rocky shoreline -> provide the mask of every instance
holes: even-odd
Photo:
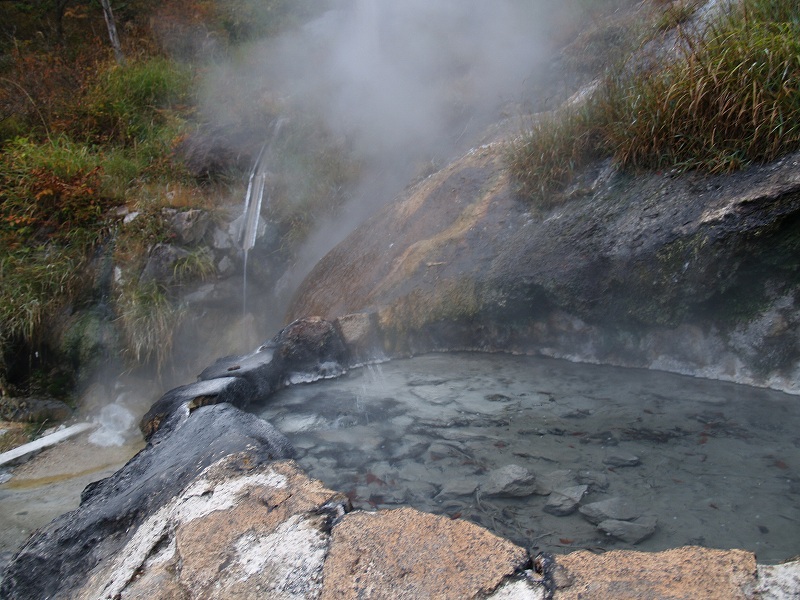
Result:
[[[800,583],[800,562],[760,567],[753,553],[688,547],[657,553],[614,551],[597,556],[584,551],[560,556],[536,555],[467,521],[432,515],[408,508],[370,512],[353,510],[348,497],[309,478],[291,458],[295,452],[284,435],[265,421],[236,407],[291,383],[339,375],[356,362],[372,332],[353,323],[369,323],[368,317],[350,316],[334,323],[315,318],[296,321],[250,355],[222,359],[204,371],[201,381],[166,393],[143,419],[142,428],[148,438],[147,446],[112,476],[86,487],[77,510],[67,513],[34,534],[6,568],[0,590],[4,598],[191,598],[208,597],[343,598],[572,598],[587,597],[644,598],[793,598]]]

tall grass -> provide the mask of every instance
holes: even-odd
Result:
[[[672,13],[677,52],[675,60],[646,66],[631,58],[607,74],[603,82],[581,108],[566,108],[538,122],[508,148],[508,163],[524,194],[539,202],[556,202],[577,169],[601,155],[612,156],[622,168],[701,170],[713,173],[728,172],[755,162],[764,162],[800,148],[800,8],[793,3],[774,0],[740,0],[704,26],[681,27],[694,13],[690,10]],[[657,31],[663,28],[665,21],[662,17],[653,23]]]
[[[608,112],[608,138],[618,160],[624,165],[649,168],[701,169],[711,172],[732,171],[750,163],[771,160],[784,153],[800,147],[800,7],[789,12],[787,3],[750,0],[709,27],[701,40],[681,32],[681,59],[654,73],[638,73],[632,78],[621,76],[609,79],[605,93],[600,101],[602,109]]]
[[[183,310],[172,302],[165,287],[156,281],[132,283],[122,289],[117,302],[118,318],[125,339],[129,360],[139,364],[153,363],[160,370],[170,356],[173,342],[173,333],[183,314]]]
[[[168,125],[171,114],[168,110],[177,108],[189,101],[189,87],[191,83],[191,74],[189,69],[165,58],[154,57],[148,59],[131,62],[125,66],[114,66],[101,72],[86,99],[87,106],[84,126],[88,126],[88,133],[94,134],[101,141],[114,140],[129,144],[140,143],[160,133],[161,129]]]

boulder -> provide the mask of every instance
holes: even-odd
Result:
[[[530,560],[525,550],[469,522],[420,512],[408,507],[375,513],[355,512],[347,515],[333,527],[333,539],[323,573],[322,600],[370,598],[390,598],[398,600],[415,600],[421,598],[463,599],[483,597],[497,588],[505,578],[522,569]]]
[[[207,468],[222,458],[235,455],[225,468],[244,473],[277,459],[291,457],[293,450],[287,439],[267,422],[226,404],[197,408],[190,418],[184,418],[172,427],[154,434],[145,448],[112,476],[89,485],[84,491],[78,508],[63,515],[32,535],[14,558],[4,573],[0,594],[4,599],[57,598],[72,598],[85,583],[89,573],[101,568],[113,557],[123,560],[126,553],[116,555],[130,544],[141,524],[154,518]],[[150,541],[157,545],[159,538]]]

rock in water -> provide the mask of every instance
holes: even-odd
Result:
[[[551,493],[543,510],[556,516],[566,516],[572,513],[576,510],[581,499],[588,489],[588,485],[579,485],[555,490]]]
[[[613,497],[601,501],[590,503],[580,507],[579,512],[591,523],[597,524],[608,519],[627,521],[633,520],[641,515],[641,510],[630,502],[620,497]]]
[[[616,452],[607,456],[603,461],[604,464],[611,467],[630,467],[639,465],[641,462],[639,457],[629,453],[623,452]]]
[[[265,398],[287,384],[301,381],[308,382],[341,375],[349,363],[348,350],[333,324],[320,318],[311,317],[293,322],[255,351],[247,355],[221,358],[202,372],[198,382],[177,388],[168,392],[154,404],[141,420],[140,427],[146,439],[166,424],[171,426],[181,406],[191,411],[200,406],[228,402],[239,408],[244,408],[252,402]]]
[[[516,464],[511,464],[494,471],[490,474],[489,481],[482,486],[481,490],[483,494],[490,496],[503,496],[522,497],[530,495],[537,492],[538,487],[536,481],[536,476],[525,468]]]
[[[112,476],[89,485],[83,492],[79,508],[63,515],[35,533],[12,560],[4,573],[0,594],[5,600],[41,598],[73,598],[73,592],[83,585],[87,576],[102,561],[128,544],[137,527],[165,506],[206,468],[223,457],[237,453],[237,468],[244,471],[277,459],[292,457],[293,449],[287,439],[267,422],[226,404],[198,408],[189,418],[183,419],[174,427],[155,434],[145,448]]]
[[[597,525],[599,529],[609,535],[628,543],[636,544],[648,538],[655,532],[657,524],[656,518],[647,516],[639,518],[634,521],[625,521],[610,519],[604,520]]]

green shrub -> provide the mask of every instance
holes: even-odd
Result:
[[[153,362],[160,370],[170,356],[172,348],[173,333],[184,311],[174,305],[165,287],[154,280],[147,282],[135,282],[123,287],[117,301],[117,312],[130,360],[140,364]]]
[[[191,83],[191,74],[188,69],[164,58],[157,57],[139,61],[132,61],[125,66],[114,65],[101,73],[88,98],[88,118],[93,133],[101,139],[119,140],[126,143],[145,140],[170,121],[167,109],[176,109],[189,99],[189,87]]]

